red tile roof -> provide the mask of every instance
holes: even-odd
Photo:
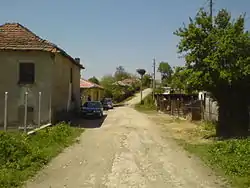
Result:
[[[139,80],[135,78],[128,78],[121,81],[125,84],[132,84],[138,82]]]
[[[71,60],[71,62],[77,65],[82,68],[84,68],[82,65],[69,55],[63,50],[54,44],[48,41],[41,38],[25,27],[18,23],[7,23],[3,25],[0,25],[0,50],[35,50],[46,51],[54,53],[60,53],[66,57]]]
[[[80,79],[80,88],[96,88],[105,89],[103,87],[97,84],[96,84],[84,79]]]

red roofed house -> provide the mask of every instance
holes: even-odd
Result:
[[[28,92],[28,123],[37,125],[38,121],[39,92],[41,92],[41,106],[40,108],[41,114],[40,118],[42,123],[60,119],[60,114],[73,110],[73,109],[80,110],[80,70],[84,68],[80,63],[80,59],[72,57],[63,50],[54,44],[39,37],[25,27],[17,23],[7,23],[0,26],[0,126],[3,122],[4,116],[4,93],[8,91],[8,123],[14,125],[23,125],[24,119],[24,115],[25,93]]]
[[[97,84],[96,84],[84,79],[80,79],[80,86],[82,101],[83,102],[87,101],[88,96],[90,96],[92,101],[100,101],[103,97],[104,92],[104,88],[101,86]]]

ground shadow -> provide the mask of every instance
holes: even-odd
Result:
[[[117,107],[127,106],[127,104],[123,103],[119,104],[115,104],[112,106]]]
[[[95,128],[100,128],[105,120],[107,116],[106,113],[102,118],[88,117],[89,118],[77,117],[75,118],[70,121],[71,126],[77,127],[80,128],[92,129]]]

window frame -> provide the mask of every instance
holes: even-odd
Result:
[[[36,78],[36,66],[34,62],[35,61],[27,60],[21,60],[23,61],[18,61],[18,84],[21,85],[30,85],[35,84]],[[22,75],[21,70],[21,65],[23,64],[32,64],[33,66],[33,77],[32,81],[28,81],[22,78],[26,76],[20,76]]]

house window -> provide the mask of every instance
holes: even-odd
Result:
[[[33,84],[35,80],[35,67],[34,63],[20,63],[19,66],[19,84]]]

